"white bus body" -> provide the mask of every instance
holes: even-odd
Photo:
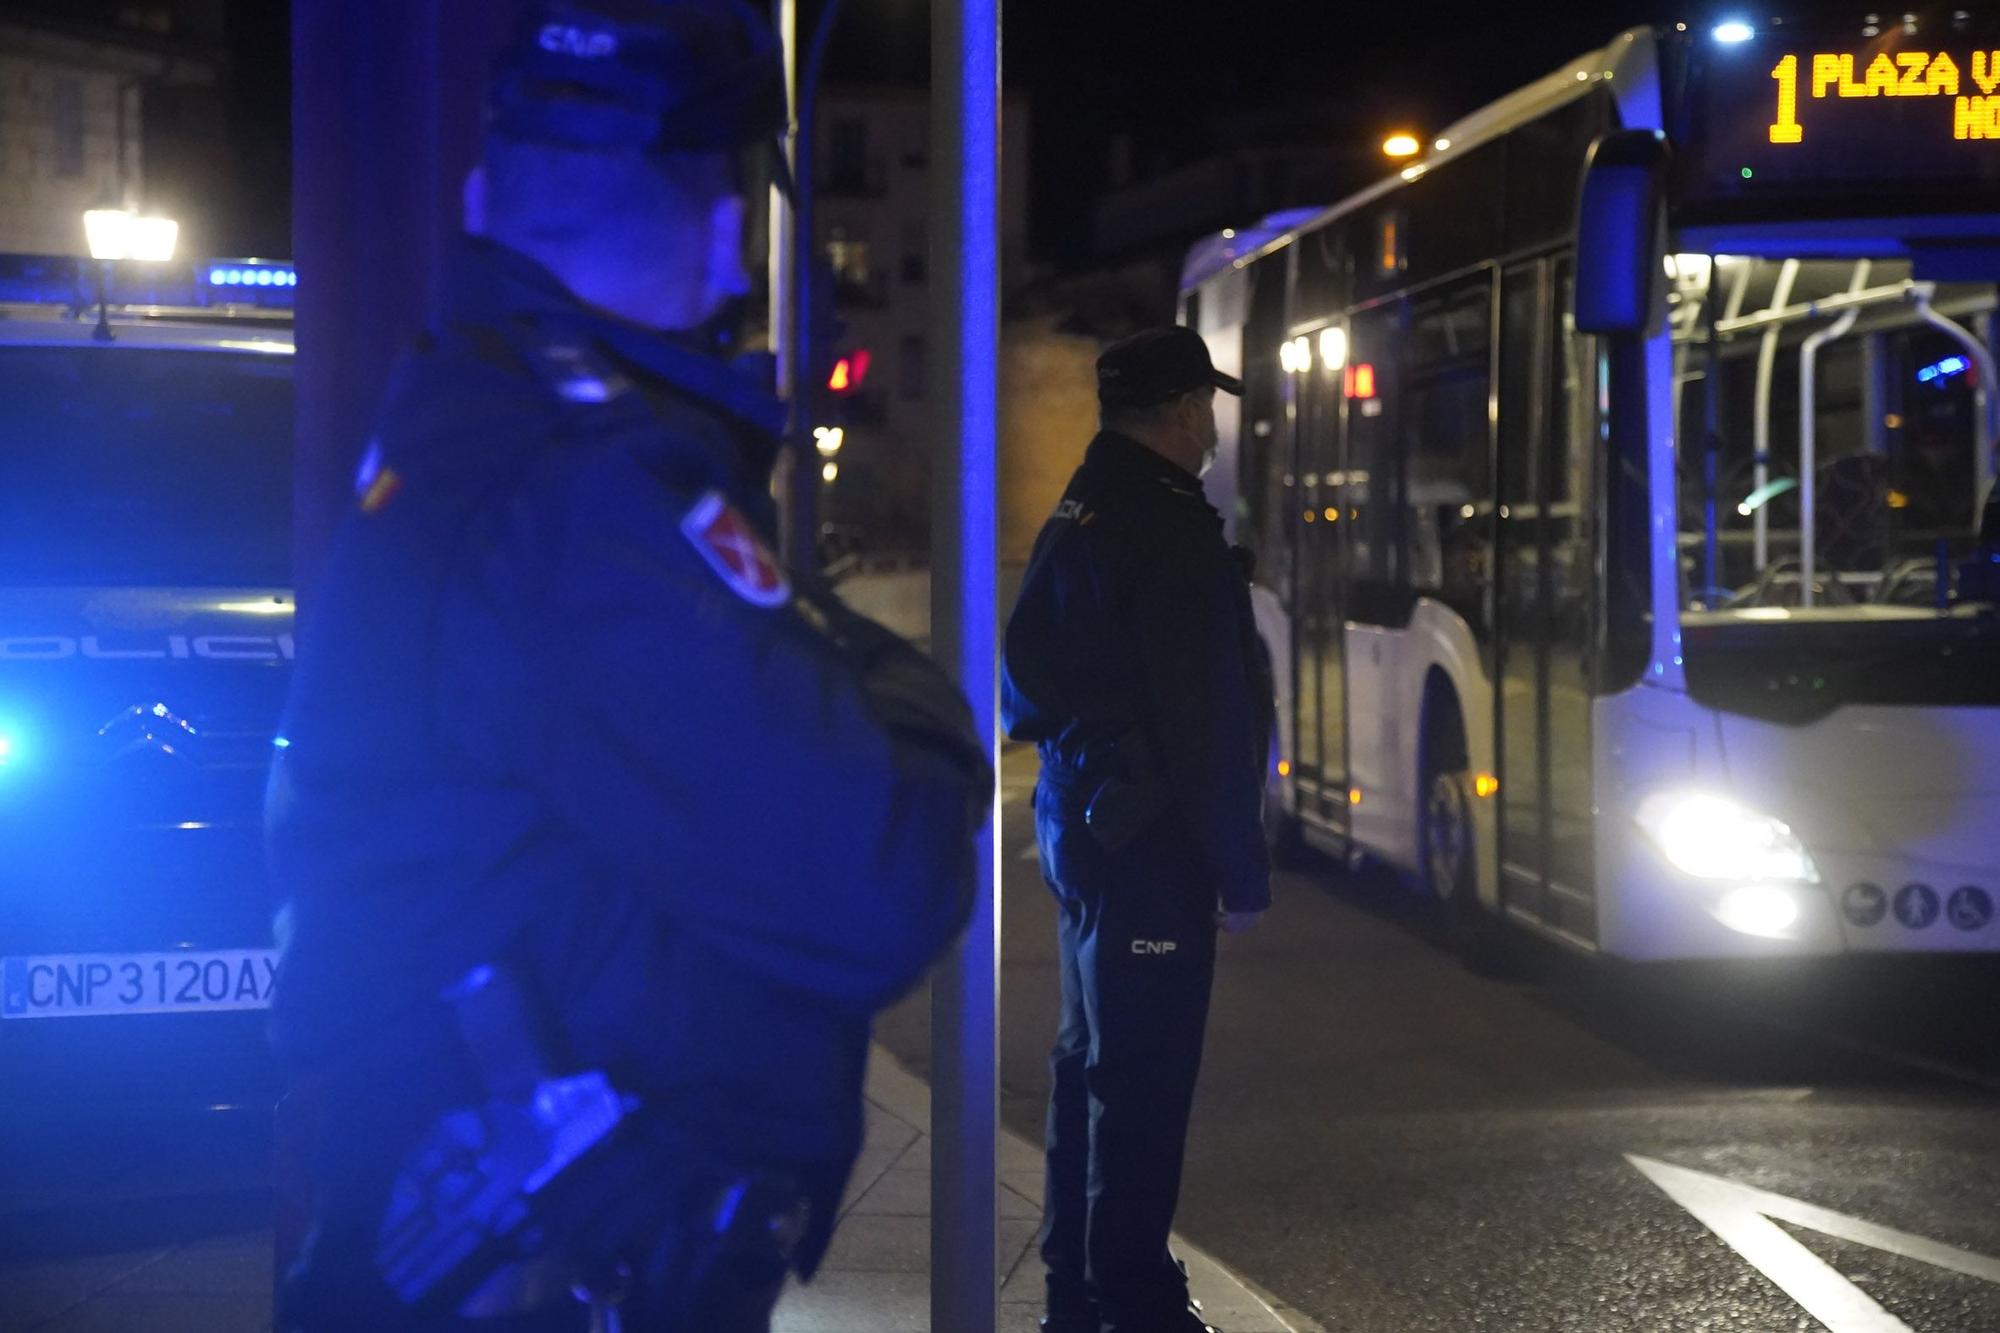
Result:
[[[1642,960],[2000,950],[2000,705],[1961,682],[1938,696],[1878,700],[1880,677],[1905,673],[1905,633],[1949,639],[1887,693],[1923,695],[1917,678],[1967,643],[1967,671],[1995,659],[1996,613],[1957,592],[1923,606],[1919,562],[1891,574],[1889,546],[1868,547],[1879,572],[1837,567],[1828,553],[1868,543],[1817,518],[1830,484],[1863,473],[1897,522],[1923,505],[1898,490],[1919,447],[1946,458],[1940,473],[1992,485],[1994,288],[2000,261],[1956,286],[1912,279],[1909,259],[1932,245],[2000,253],[2000,212],[1846,220],[1824,215],[1674,228],[1667,247],[1685,270],[1673,319],[1612,357],[1612,340],[1577,336],[1560,307],[1571,239],[1497,251],[1379,296],[1351,276],[1379,261],[1387,283],[1410,220],[1397,203],[1416,182],[1594,97],[1613,128],[1672,131],[1661,93],[1664,38],[1637,30],[1442,132],[1438,151],[1393,179],[1307,219],[1289,215],[1197,246],[1183,280],[1183,314],[1207,339],[1217,364],[1253,381],[1240,417],[1227,414],[1211,493],[1240,539],[1266,558],[1252,598],[1278,687],[1272,802],[1307,841],[1335,855],[1369,855],[1436,891],[1437,763],[1450,762],[1467,792],[1465,894],[1486,912],[1586,951]],[[1690,531],[1689,495],[1702,462],[1691,400],[1719,400],[1749,383],[1761,327],[1780,364],[1757,369],[1754,433],[1763,441],[1784,409],[1770,389],[1814,355],[1844,355],[1794,421],[1728,495],[1748,507]],[[1944,337],[1966,348],[1944,396],[1917,405],[1976,414],[1966,438],[1883,443],[1880,405],[1855,380]],[[1411,457],[1450,432],[1449,393],[1475,393],[1483,356],[1492,464],[1486,491],[1411,478]],[[1360,565],[1379,561],[1388,483],[1357,464],[1387,456],[1358,441],[1387,412],[1398,441],[1396,606],[1363,605]],[[1620,402],[1639,414],[1632,457],[1592,463],[1590,488],[1554,438],[1567,426],[1594,440]],[[1392,369],[1433,353],[1415,347],[1437,330],[1470,330],[1464,386]],[[1856,398],[1864,439],[1821,468],[1811,440],[1831,401]],[[1786,314],[1806,268],[1822,286],[1850,264],[1863,322],[1840,321],[1841,302]],[[1618,532],[1637,557],[1628,624],[1613,625]],[[1853,692],[1784,646],[1794,631],[1866,687]],[[1489,339],[1447,309],[1457,291],[1473,313],[1488,273],[1494,295]],[[1800,465],[1792,500],[1764,498],[1776,448]],[[1644,533],[1615,517],[1617,486],[1644,487]],[[1569,579],[1596,589],[1586,629],[1565,609]],[[1541,311],[1533,354],[1504,321]],[[1434,734],[1440,708],[1455,712],[1463,752]],[[1508,503],[1508,477],[1531,479],[1537,501]],[[1450,570],[1452,508],[1462,517],[1459,572]],[[1931,315],[1948,290],[1959,302],[1947,328]],[[1864,669],[1871,643],[1892,645],[1875,676]],[[1540,406],[1510,403],[1510,374]],[[1527,460],[1510,475],[1507,450],[1520,438]],[[1774,516],[1788,502],[1801,511],[1786,528]]]

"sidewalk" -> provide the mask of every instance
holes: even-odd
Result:
[[[868,1137],[845,1198],[841,1226],[819,1275],[810,1286],[790,1290],[779,1307],[773,1333],[929,1333],[928,1278],[930,1176],[929,1089],[878,1047],[872,1053],[867,1085]],[[1042,1268],[1032,1246],[1040,1215],[1042,1160],[1038,1147],[1003,1130],[998,1151],[1000,1184],[999,1263],[1002,1275],[1000,1333],[1033,1333],[1042,1310]],[[1311,1325],[1298,1318],[1283,1318],[1232,1274],[1177,1238],[1173,1249],[1188,1265],[1192,1289],[1209,1320],[1227,1333],[1312,1333]]]

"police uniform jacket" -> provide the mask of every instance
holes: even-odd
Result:
[[[1223,538],[1221,521],[1195,476],[1128,436],[1105,430],[1091,442],[1055,513],[1039,536],[1004,638],[1002,707],[1010,737],[1039,744],[1046,780],[1084,795],[1106,778],[1162,785],[1165,812],[1149,836],[1181,838],[1228,911],[1260,911],[1269,905],[1268,860],[1260,817],[1271,724],[1271,695],[1242,567]]]
[[[766,500],[773,404],[717,361],[579,306],[546,271],[507,250],[468,238],[456,258],[433,331],[401,366],[322,584],[307,598],[297,671],[267,805],[268,838],[284,899],[274,1032],[294,1068],[328,1073],[424,1046],[423,1030],[448,1020],[438,994],[479,962],[516,958],[555,1013],[578,1068],[602,1068],[678,1112],[716,1157],[848,1164],[860,1138],[860,1077],[872,1012],[917,980],[967,917],[972,822],[988,803],[992,777],[962,699],[920,654],[818,589],[787,588],[769,554]]]

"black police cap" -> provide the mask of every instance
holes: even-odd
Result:
[[[1184,325],[1151,328],[1127,337],[1105,350],[1096,363],[1100,405],[1109,408],[1140,408],[1163,403],[1178,396],[1211,386],[1235,395],[1244,393],[1242,380],[1215,370],[1204,339]]]
[[[656,153],[727,152],[775,140],[788,123],[787,94],[781,54],[768,24],[743,0],[529,0],[513,37],[498,59],[489,106],[489,133],[511,140],[597,150],[632,149]]]

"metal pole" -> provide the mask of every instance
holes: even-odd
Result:
[[[933,0],[930,335],[936,448],[933,453],[932,651],[964,688],[997,756],[995,461],[998,333],[998,197],[1000,96],[999,0]],[[931,1328],[956,1333],[994,1333],[996,1317],[999,947],[998,800],[977,850],[975,908],[966,938],[932,980],[932,1107]]]
[[[825,0],[803,62],[797,62],[794,126],[793,286],[792,339],[787,359],[791,362],[792,391],[789,430],[793,460],[786,504],[789,558],[796,570],[818,573],[817,528],[820,464],[809,434],[818,422],[824,390],[819,378],[823,349],[818,347],[817,302],[822,293],[831,301],[827,275],[816,257],[817,107],[820,81],[842,0]]]
[[[295,584],[310,598],[320,558],[349,503],[354,466],[369,436],[392,363],[425,320],[446,247],[461,228],[461,186],[475,156],[490,64],[510,27],[517,4],[467,0],[293,0],[293,253],[301,278],[296,304]]]
[[[768,255],[770,348],[776,360],[778,393],[787,403],[794,400],[791,354],[794,342],[793,320],[796,308],[794,294],[795,240],[793,212],[783,193],[775,186],[770,190]],[[785,147],[788,165],[796,181],[801,165],[798,131],[796,0],[772,0],[772,22],[784,54],[786,88],[791,104]]]
[[[392,362],[425,319],[446,244],[461,227],[460,185],[475,157],[487,71],[518,6],[486,0],[293,0],[293,255],[301,278],[296,301],[293,582],[303,595],[301,633],[311,634],[311,596],[335,527],[351,504],[355,462],[372,431]],[[311,1160],[318,1133],[318,1095],[310,1083],[293,1085],[275,1108],[274,1260],[279,1274],[288,1268],[303,1240],[312,1210]]]

